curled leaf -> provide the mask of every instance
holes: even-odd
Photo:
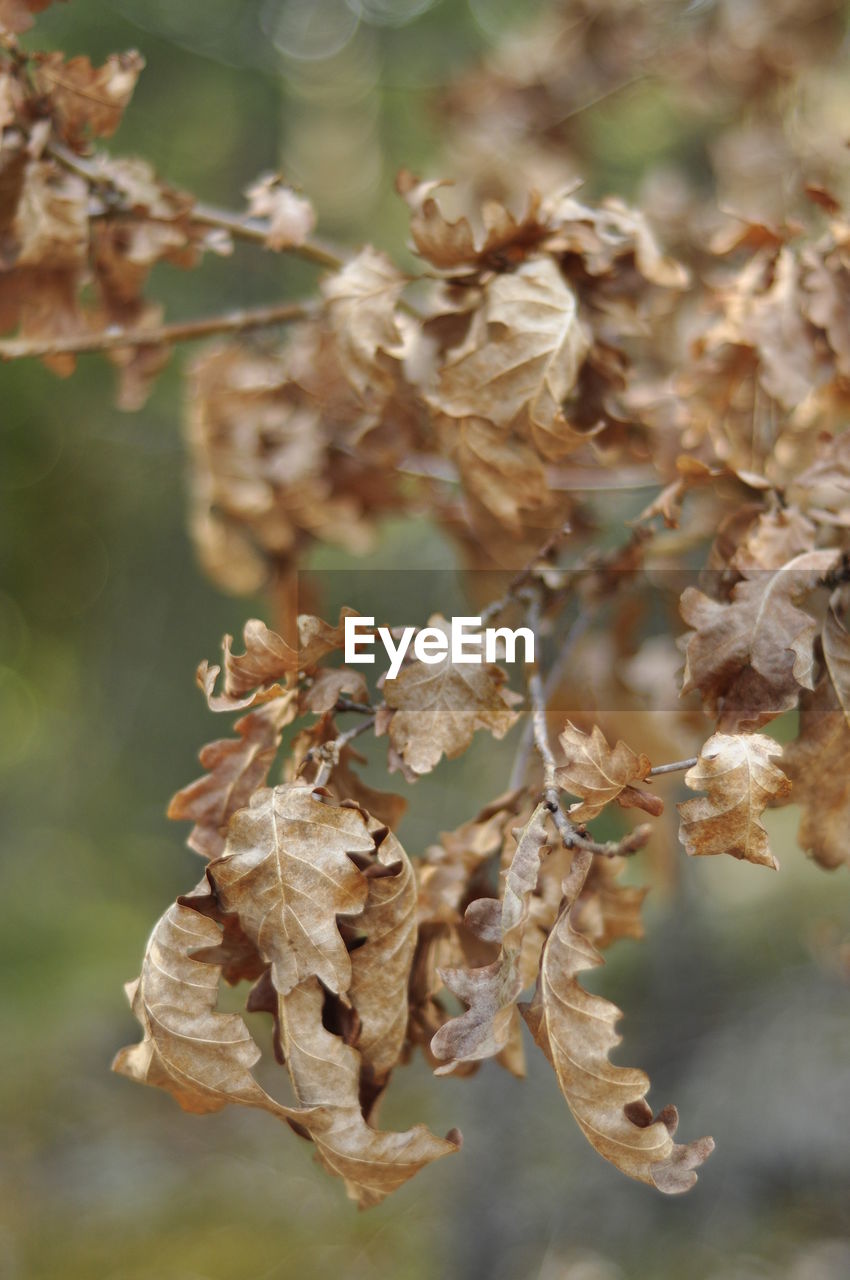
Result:
[[[323,803],[308,786],[285,785],[260,789],[231,820],[223,856],[210,864],[209,875],[224,911],[237,913],[243,928],[271,968],[275,989],[285,994],[302,981],[314,975],[321,979],[328,990],[344,997],[351,983],[351,962],[337,924],[337,914],[358,915],[367,903],[367,880],[349,855],[374,853],[375,843],[360,810]]]
[[[580,1128],[595,1149],[628,1176],[650,1184],[669,1194],[684,1192],[696,1182],[698,1168],[714,1149],[713,1139],[703,1138],[681,1146],[672,1141],[678,1119],[675,1107],[666,1107],[655,1119],[644,1098],[651,1084],[644,1071],[611,1064],[608,1054],[622,1041],[614,1028],[622,1012],[605,998],[587,993],[578,982],[578,974],[604,963],[593,944],[573,928],[570,917],[574,885],[564,882],[566,901],[543,950],[538,984],[532,1003],[519,1007],[536,1040],[554,1068],[562,1092]]]
[[[704,744],[696,764],[685,775],[685,783],[693,790],[706,790],[707,795],[678,805],[681,818],[679,836],[689,856],[699,856],[726,853],[734,857],[777,869],[778,864],[769,847],[767,832],[759,819],[768,803],[783,800],[792,789],[789,780],[771,760],[782,755],[782,748],[778,743],[762,734],[727,734],[717,733]]]
[[[565,790],[582,798],[568,810],[574,821],[585,822],[595,818],[612,800],[625,798],[632,806],[636,803],[635,790],[630,784],[646,778],[651,767],[649,759],[643,753],[639,756],[620,739],[612,750],[598,726],[594,725],[591,734],[585,734],[569,721],[558,738],[562,753],[562,762],[556,771],[556,782]],[[632,796],[622,796],[627,789]]]

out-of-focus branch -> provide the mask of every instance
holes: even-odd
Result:
[[[123,213],[152,222],[160,222],[164,220],[153,214],[122,205],[120,195],[111,182],[108,174],[86,157],[77,154],[55,139],[46,148],[48,154],[70,171],[83,178],[94,188],[107,188],[110,192],[110,203],[103,216],[116,212]],[[268,228],[264,221],[202,203],[196,203],[186,212],[188,223],[225,231],[233,237],[267,247]],[[319,266],[335,270],[344,266],[344,259],[339,253],[315,240],[308,240],[301,244],[295,244],[276,251],[292,254]]]
[[[226,333],[238,333],[290,323],[309,318],[315,310],[303,304],[288,303],[251,309],[237,310],[216,316],[152,327],[123,328],[111,326],[101,331],[43,340],[15,339],[0,342],[0,361],[6,361],[110,351],[125,348],[167,346]]]

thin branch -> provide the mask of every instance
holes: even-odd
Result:
[[[305,304],[287,303],[251,309],[236,310],[222,315],[151,327],[123,328],[111,326],[101,331],[43,340],[16,339],[0,342],[0,361],[111,351],[124,348],[163,346],[202,339],[220,334],[246,332],[307,319],[313,314],[313,309]]]
[[[690,758],[661,765],[651,768],[646,777],[659,776],[688,769],[697,764],[698,757],[692,757]]]
[[[117,211],[151,222],[173,221],[177,219],[164,219],[148,212],[142,212],[125,204],[106,170],[88,158],[77,154],[57,140],[51,140],[45,151],[71,172],[84,179],[93,187],[109,190],[111,203],[102,216]],[[195,203],[187,211],[186,217],[192,224],[224,230],[232,236],[267,248],[268,226],[260,220],[202,203]],[[319,266],[337,270],[344,265],[344,259],[335,251],[315,240],[310,240],[298,245],[291,245],[280,251],[292,254]]]
[[[539,668],[536,664],[528,679],[528,692],[531,705],[531,720],[534,743],[542,762],[544,775],[542,797],[566,848],[575,849],[588,856],[587,863],[589,867],[589,855],[595,854],[606,857],[630,856],[646,845],[652,831],[651,824],[642,824],[618,841],[598,842],[589,837],[586,832],[574,824],[563,811],[560,804],[560,791],[556,781],[556,761],[549,739],[546,712],[546,692]],[[526,618],[537,640],[540,631],[541,605],[539,593],[535,593],[529,602]]]
[[[331,740],[311,749],[307,752],[303,763],[319,760],[321,762],[313,785],[322,786],[326,784],[339,760],[344,747],[363,733],[374,727],[377,711],[370,709],[370,715],[350,729]]]

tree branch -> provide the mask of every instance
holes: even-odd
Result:
[[[102,352],[132,347],[150,347],[172,345],[226,333],[246,332],[307,319],[314,313],[314,309],[304,304],[286,303],[251,309],[236,310],[222,315],[156,326],[125,329],[113,326],[100,331],[42,340],[14,339],[0,342],[0,361]]]
[[[110,179],[108,171],[101,169],[97,162],[76,153],[57,140],[53,140],[46,146],[46,152],[61,165],[85,180],[94,188],[106,188],[110,194],[110,207],[104,210],[103,217],[113,212],[120,212],[151,222],[161,222],[166,220],[127,205]],[[262,245],[267,249],[268,226],[260,220],[202,203],[193,203],[186,215],[190,223],[226,231],[235,238]],[[315,240],[310,240],[298,245],[292,245],[277,251],[289,253],[322,267],[338,271],[344,264],[344,260],[337,252]]]
[[[691,768],[697,763],[697,757],[692,757],[686,759],[652,767],[646,777],[651,777],[663,775]]]

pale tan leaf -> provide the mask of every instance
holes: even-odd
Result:
[[[586,822],[594,818],[613,800],[618,799],[633,782],[645,779],[651,767],[649,759],[643,753],[639,756],[620,739],[612,750],[598,726],[594,724],[592,734],[586,734],[569,721],[559,737],[562,760],[556,772],[556,783],[565,790],[582,798],[568,810],[575,822]]]
[[[198,1113],[216,1112],[231,1102],[265,1109],[287,1120],[292,1112],[276,1103],[255,1081],[250,1071],[261,1055],[241,1016],[216,1011],[221,969],[192,957],[194,951],[205,951],[220,945],[223,933],[215,922],[187,906],[174,903],[156,925],[149,941],[140,978],[126,987],[134,1014],[144,1029],[143,1041],[118,1052],[112,1068],[136,1081],[167,1089],[186,1111]],[[203,880],[195,892],[204,895],[208,887]]]
[[[370,823],[377,848],[376,861],[364,870],[368,881],[368,893],[363,911],[351,922],[357,937],[366,939],[351,950],[352,979],[348,995],[360,1021],[356,1045],[361,1056],[363,1081],[372,1089],[381,1091],[399,1058],[404,1044],[408,1018],[408,987],[416,944],[417,924],[417,890],[411,862],[397,838],[385,829]]]
[[[345,375],[357,392],[364,396],[373,389],[387,386],[388,372],[381,359],[387,355],[398,357],[402,354],[402,333],[399,325],[398,304],[407,280],[385,255],[367,246],[338,273],[323,282],[322,290],[327,302],[329,316],[337,341],[338,357]]]
[[[321,1164],[331,1173],[344,1179],[349,1196],[363,1208],[375,1205],[434,1160],[459,1150],[460,1134],[452,1130],[444,1140],[436,1137],[423,1124],[401,1133],[375,1130],[365,1120],[359,1106],[359,1053],[340,1038],[326,1030],[322,1021],[323,995],[317,979],[310,979],[292,990],[287,996],[278,996],[278,1033],[296,1097],[303,1107],[317,1110],[318,1122],[304,1125],[315,1143]]]
[[[706,712],[717,718],[722,730],[747,730],[757,728],[795,705],[801,688],[812,688],[813,642],[818,625],[796,602],[812,592],[839,557],[838,550],[806,551],[775,571],[744,569],[744,579],[734,586],[730,603],[717,602],[691,586],[682,593],[680,608],[684,620],[696,629],[688,635],[683,693],[699,688]]]
[[[469,746],[476,730],[485,729],[499,740],[518,719],[512,705],[517,697],[504,687],[507,678],[503,670],[494,664],[452,663],[450,653],[437,663],[429,664],[414,660],[393,680],[386,680],[384,690],[386,704],[394,713],[389,724],[390,742],[406,765],[418,776],[430,772],[444,755],[450,759],[459,755]],[[446,620],[435,614],[427,625],[444,633],[450,640],[451,630]]]
[[[688,1190],[696,1180],[696,1171],[713,1149],[713,1140],[706,1137],[682,1146],[672,1141],[678,1119],[675,1108],[667,1107],[654,1119],[645,1098],[651,1082],[642,1070],[611,1064],[609,1054],[622,1040],[614,1028],[622,1012],[605,998],[587,993],[578,983],[578,974],[604,963],[592,943],[572,927],[570,905],[576,886],[564,884],[566,903],[543,949],[538,985],[532,1003],[519,1007],[536,1040],[552,1064],[562,1092],[582,1132],[599,1153],[626,1174],[671,1195]]]
[[[575,385],[588,349],[588,337],[579,315],[576,296],[550,258],[529,260],[513,273],[494,277],[487,285],[484,308],[471,328],[469,337],[459,349],[449,352],[441,371],[438,386],[429,398],[432,405],[452,417],[484,417],[505,430],[517,419],[550,427],[561,415],[562,404]]]
[[[276,174],[265,174],[247,189],[250,216],[267,221],[266,246],[275,251],[302,245],[315,228],[316,216],[310,201],[299,195]]]
[[[549,839],[547,827],[549,816],[546,806],[540,803],[517,838],[516,850],[506,875],[502,900],[480,899],[472,903],[466,914],[466,922],[486,940],[499,941],[499,954],[493,963],[483,968],[443,970],[440,975],[446,986],[469,1007],[464,1013],[446,1022],[436,1033],[430,1043],[433,1055],[444,1062],[437,1074],[450,1072],[457,1063],[493,1057],[505,1049],[516,1030],[517,1017],[516,1002],[523,988],[521,961],[525,929],[529,918],[531,898],[537,886],[541,858]]]
[[[770,850],[767,833],[759,819],[768,804],[785,798],[791,790],[791,783],[772,760],[782,755],[782,748],[776,741],[761,734],[730,734],[716,733],[704,744],[696,764],[685,775],[685,783],[693,790],[706,791],[707,795],[678,805],[681,821],[679,836],[688,854],[692,856],[724,854],[776,869],[779,865]]]
[[[224,853],[208,869],[223,910],[238,913],[242,926],[272,970],[274,987],[285,994],[307,977],[318,976],[327,989],[343,997],[351,985],[351,962],[335,918],[340,914],[357,915],[365,908],[368,881],[348,854],[373,854],[376,845],[361,811],[323,803],[308,786],[284,785],[257,790],[248,807],[239,810],[230,821]]]

